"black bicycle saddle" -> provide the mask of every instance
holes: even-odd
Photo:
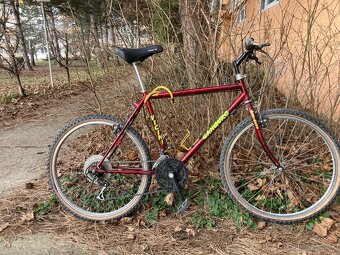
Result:
[[[159,53],[163,51],[163,49],[161,45],[152,45],[147,47],[134,49],[128,48],[119,48],[116,50],[116,54],[123,59],[128,63],[131,64],[135,62],[142,62],[147,58],[155,54]]]

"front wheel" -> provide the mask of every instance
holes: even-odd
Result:
[[[258,140],[252,120],[248,118],[241,122],[230,134],[225,141],[220,158],[220,172],[223,183],[229,195],[240,207],[254,216],[263,220],[286,224],[293,223],[317,216],[335,199],[339,190],[340,180],[339,164],[340,160],[340,151],[338,142],[332,133],[317,120],[306,114],[297,111],[285,109],[276,109],[262,112],[263,123],[262,132],[269,147],[282,166],[284,170],[276,168],[266,154]]]
[[[75,215],[81,218],[94,221],[109,220],[116,220],[130,214],[138,208],[143,196],[148,190],[151,178],[149,175],[123,174],[117,174],[105,173],[99,174],[93,171],[116,136],[116,127],[121,122],[117,117],[98,115],[91,115],[76,120],[62,129],[55,139],[50,149],[47,167],[49,181],[52,191],[61,205],[66,209]],[[103,162],[103,169],[107,170],[117,168],[123,168],[127,169],[142,168],[146,171],[151,170],[150,155],[145,143],[137,132],[129,126],[125,131],[125,135],[118,147],[112,155]],[[104,183],[108,184],[103,192]]]

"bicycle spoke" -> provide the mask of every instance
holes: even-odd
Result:
[[[268,120],[268,125],[262,129],[264,138],[270,150],[283,166],[282,170],[275,167],[271,162],[264,151],[254,139],[257,135],[253,130],[251,119],[238,127],[230,136],[228,145],[223,155],[226,162],[221,170],[221,175],[225,180],[231,196],[240,206],[256,216],[276,221],[280,223],[285,222],[289,223],[302,220],[314,215],[327,206],[335,195],[339,185],[335,178],[339,178],[339,173],[335,166],[339,165],[339,152],[333,140],[326,135],[317,124],[311,121],[311,117],[304,118],[304,115],[283,109],[263,112],[264,119]]]

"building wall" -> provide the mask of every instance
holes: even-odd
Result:
[[[274,59],[276,80],[279,88],[287,95],[295,95],[305,107],[318,111],[339,123],[340,117],[340,0],[281,0],[270,8],[264,10],[260,9],[260,0],[235,1],[239,4],[234,8],[233,2],[224,0],[222,7],[223,20],[221,37],[220,58],[230,61],[243,50],[239,45],[243,45],[245,39],[253,37],[257,43],[269,42],[273,43],[267,50]],[[243,22],[238,21],[239,12],[246,3],[246,18]]]

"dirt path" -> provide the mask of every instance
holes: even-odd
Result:
[[[2,166],[0,169],[0,195],[9,192],[19,186],[23,186],[27,182],[38,178],[45,170],[45,163],[48,151],[48,147],[59,130],[69,121],[80,115],[83,110],[81,106],[80,95],[67,99],[58,105],[45,109],[39,112],[39,116],[29,120],[24,119],[8,127],[2,129],[0,135],[0,162],[2,162]]]
[[[45,162],[47,157],[49,146],[57,132],[69,121],[85,112],[82,102],[81,96],[71,96],[62,101],[52,102],[38,110],[37,116],[31,118],[17,119],[12,123],[6,122],[6,127],[1,128],[0,137],[0,161],[2,165],[0,168],[0,197],[5,197],[18,189],[24,188],[26,183],[35,180],[45,173]],[[21,234],[9,242],[5,241],[0,244],[0,254],[27,254],[27,250],[31,254],[86,254],[86,248],[80,246],[73,242],[60,242],[55,233],[49,234],[33,234],[29,235]]]

